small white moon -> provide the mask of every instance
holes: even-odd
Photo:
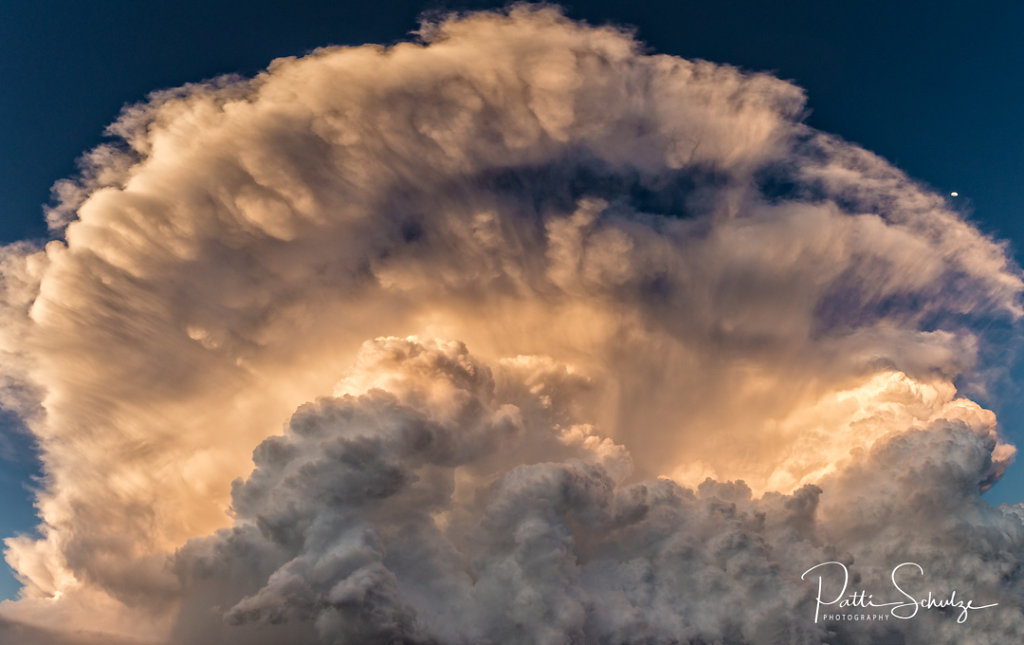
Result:
[[[950,193],[951,198],[952,197],[958,197],[959,195],[959,193],[955,191],[954,191]]]

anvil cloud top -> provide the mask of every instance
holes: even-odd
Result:
[[[1002,246],[963,220],[946,202],[879,158],[802,123],[804,92],[772,76],[645,52],[628,32],[570,21],[554,8],[519,8],[426,21],[414,43],[319,50],[303,58],[278,59],[254,79],[223,78],[157,93],[110,126],[120,140],[90,152],[81,177],[62,183],[48,222],[61,238],[41,248],[23,242],[3,248],[0,299],[3,403],[21,415],[39,440],[47,479],[39,493],[41,536],[7,540],[7,559],[27,583],[21,599],[3,604],[4,621],[62,629],[45,638],[76,643],[74,631],[165,643],[566,642],[819,641],[829,637],[798,574],[819,562],[843,558],[871,576],[913,559],[939,589],[962,588],[999,607],[971,617],[971,633],[1003,643],[1024,631],[1020,601],[1023,525],[1020,507],[991,508],[978,495],[1002,474],[1015,450],[997,435],[995,416],[957,387],[980,381],[987,326],[1020,318],[1021,274]],[[947,642],[963,631],[954,619],[896,624],[911,642]],[[829,628],[853,639],[870,639],[881,626],[859,623]]]

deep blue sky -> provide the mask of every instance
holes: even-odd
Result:
[[[615,22],[633,25],[654,51],[734,64],[747,69],[770,71],[807,89],[810,124],[865,146],[941,192],[959,191],[961,206],[982,229],[1010,242],[1019,261],[1024,258],[1024,118],[1024,2],[878,1],[600,0],[568,3],[569,15],[596,23]],[[0,243],[46,235],[41,210],[54,180],[74,174],[76,157],[102,140],[102,131],[125,104],[142,100],[149,91],[228,73],[254,74],[276,56],[299,55],[324,44],[390,43],[407,37],[421,11],[501,6],[492,2],[316,2],[311,0],[223,2],[111,0],[0,0]],[[36,469],[24,438],[13,432],[11,418],[0,415],[0,536],[31,530],[35,517],[25,489]],[[1007,436],[1024,446],[1024,410],[1019,386],[1005,382],[989,404],[999,413]],[[1024,500],[1024,460],[986,496],[993,503]],[[17,584],[0,565],[0,598],[13,594]],[[1014,369],[1024,385],[1024,364]]]

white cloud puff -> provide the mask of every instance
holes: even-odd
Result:
[[[998,440],[996,418],[956,386],[977,381],[989,323],[1020,318],[1021,274],[1001,246],[948,209],[946,202],[871,153],[802,125],[802,90],[777,79],[711,63],[647,54],[628,32],[572,22],[550,7],[516,7],[505,13],[475,13],[424,24],[418,43],[319,50],[301,59],[279,59],[254,79],[223,78],[154,94],[110,126],[119,141],[88,154],[82,177],[59,184],[49,218],[57,239],[42,249],[16,244],[0,253],[0,403],[20,413],[39,440],[46,477],[38,499],[41,538],[9,538],[6,557],[25,582],[23,597],[2,607],[8,620],[174,643],[389,642],[858,642],[898,635],[907,642],[955,641],[965,628],[979,641],[1004,642],[1019,632],[1021,510],[991,508],[977,497],[1009,465],[1014,449]],[[874,581],[902,560],[919,562],[937,590],[956,586],[1000,607],[971,615],[968,627],[938,615],[882,624],[815,624],[813,588],[799,575],[818,561],[843,560]]]

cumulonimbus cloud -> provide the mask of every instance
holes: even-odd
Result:
[[[788,82],[715,64],[646,54],[628,32],[572,22],[551,7],[515,8],[428,21],[415,41],[390,47],[325,48],[303,58],[278,60],[254,79],[225,78],[157,93],[110,126],[119,141],[86,155],[82,177],[58,184],[49,218],[57,239],[41,250],[21,243],[2,253],[2,403],[20,413],[39,441],[46,475],[38,500],[41,538],[9,538],[6,558],[26,583],[21,599],[3,605],[7,619],[172,643],[392,642],[851,642],[900,633],[909,642],[953,642],[962,632],[998,643],[1021,633],[1021,509],[993,509],[978,497],[1010,463],[1014,449],[998,439],[995,416],[963,394],[988,346],[980,329],[1021,316],[1021,275],[1002,245],[980,233],[935,195],[871,153],[802,125],[803,93]],[[947,615],[875,624],[814,622],[814,588],[799,574],[832,559],[884,582],[887,568],[911,560],[927,571],[929,589],[961,588],[999,607],[972,614],[966,627]]]

